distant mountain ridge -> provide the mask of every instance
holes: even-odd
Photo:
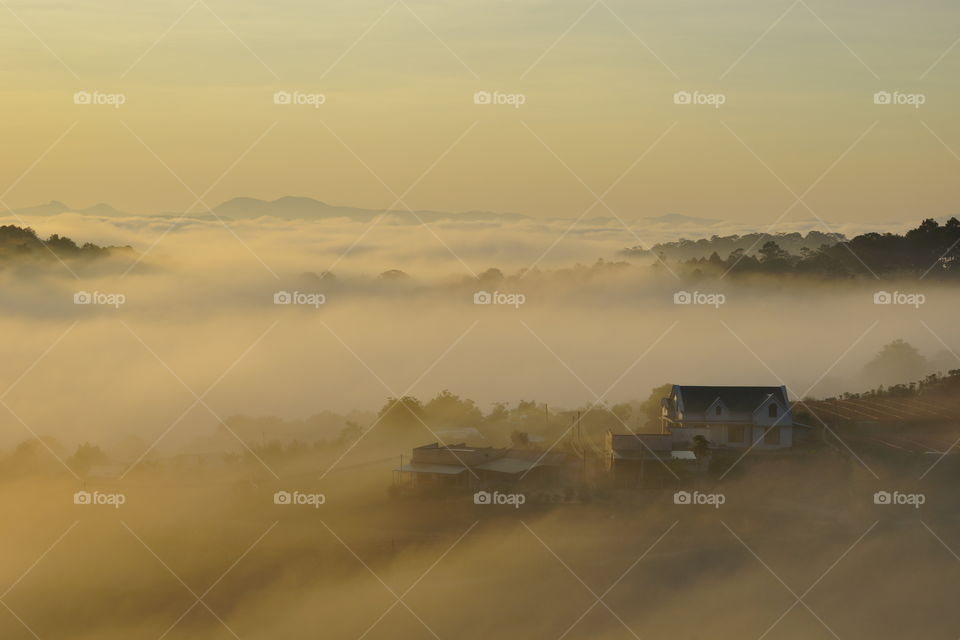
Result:
[[[384,210],[331,204],[310,197],[285,196],[272,200],[266,200],[250,197],[235,197],[213,206],[213,214],[198,207],[186,214],[174,211],[139,213],[119,210],[105,202],[84,208],[74,208],[58,200],[13,210],[17,216],[52,216],[68,213],[104,218],[145,217],[168,219],[183,218],[209,220],[215,215],[228,220],[251,220],[264,217],[285,220],[324,220],[343,219],[366,224],[384,214]],[[714,236],[748,238],[749,245],[759,232],[752,224],[733,220],[690,216],[678,213],[667,213],[659,216],[601,216],[577,218],[578,228],[572,232],[622,231],[625,221],[631,228],[656,230],[662,236],[672,234],[681,240],[652,247],[658,251],[681,254],[675,257],[688,258],[703,254],[703,241]],[[417,224],[421,221],[431,223],[442,221],[464,223],[569,223],[575,218],[560,216],[532,216],[520,213],[480,211],[449,212],[428,210],[409,211],[400,207],[385,213],[395,223]],[[822,240],[832,244],[842,235],[830,233],[820,235],[814,233],[813,242],[807,241],[802,245],[815,249]],[[881,232],[900,228],[902,224],[878,222],[868,227]],[[826,226],[819,219],[803,226],[807,236],[815,228]],[[624,249],[623,255],[636,255],[645,252],[641,246]],[[701,238],[699,247],[691,247],[685,238]],[[721,253],[737,247],[718,247]],[[784,239],[786,245],[795,244],[795,239]],[[949,217],[935,218],[944,225]],[[799,246],[788,248],[798,250]]]
[[[117,210],[109,204],[103,203],[99,203],[90,207],[79,209],[72,208],[60,201],[54,200],[48,203],[14,210],[18,215],[28,215],[51,216],[69,212],[100,216],[125,216],[129,214]]]
[[[719,219],[694,217],[675,213],[669,213],[664,215],[651,217],[644,217],[642,220],[652,224],[662,224],[674,226],[683,226],[687,225],[704,226],[716,226],[724,223],[725,221]]]
[[[355,221],[368,222],[384,213],[384,209],[374,209],[330,204],[313,198],[298,196],[285,196],[272,200],[266,200],[250,197],[236,197],[225,201],[213,207],[213,212],[220,217],[239,220],[267,217],[295,220],[346,218]],[[387,213],[392,217],[408,218],[415,222],[417,217],[425,221],[448,219],[472,222],[495,221],[536,221],[542,218],[516,213],[502,213],[474,210],[459,212],[450,212],[427,210],[416,210],[412,213],[406,209],[395,208]],[[74,208],[60,201],[54,200],[48,203],[14,210],[19,215],[50,216],[69,213],[106,217],[117,217],[139,215],[129,212],[121,211],[106,203],[102,203],[82,209]],[[726,222],[719,219],[695,217],[674,213],[669,213],[665,215],[641,218],[637,221],[652,225],[686,227],[710,227],[720,225]],[[588,224],[620,224],[614,217],[599,216],[580,220]],[[189,217],[209,217],[210,213],[196,207]],[[172,212],[163,212],[149,215],[168,217],[179,217],[182,213]],[[550,217],[549,220],[567,220],[562,217]]]
[[[218,216],[231,219],[253,219],[263,217],[273,217],[290,220],[309,220],[343,218],[361,222],[368,222],[383,214],[385,210],[333,205],[309,197],[285,196],[271,201],[247,197],[236,197],[213,207],[212,211]],[[392,209],[388,215],[416,222],[418,217],[423,220],[454,219],[465,221],[509,221],[534,220],[531,216],[513,213],[499,213],[479,211],[447,212],[420,210],[413,213],[404,209]],[[106,217],[120,217],[138,215],[118,210],[105,202],[82,209],[73,208],[62,202],[54,200],[48,203],[14,210],[17,215],[48,216],[70,213]],[[209,212],[197,208],[189,217],[209,217]],[[180,217],[182,213],[164,212],[153,215],[161,217]]]
[[[523,214],[470,211],[456,213],[425,210],[410,211],[405,209],[382,210],[333,205],[309,197],[285,196],[272,201],[268,201],[246,197],[233,198],[213,208],[215,214],[237,219],[246,219],[271,216],[287,219],[306,219],[348,218],[355,221],[368,222],[385,213],[401,218],[441,219],[454,218],[459,220],[474,221],[494,220],[505,221],[529,220],[534,218]]]

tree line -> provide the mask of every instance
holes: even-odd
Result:
[[[57,234],[52,234],[46,239],[41,239],[32,228],[13,225],[1,225],[0,230],[0,259],[13,259],[25,257],[53,258],[55,256],[62,258],[80,257],[87,258],[106,257],[113,249],[121,249],[130,250],[130,247],[103,247],[89,242],[79,245],[71,238]]]
[[[960,277],[960,221],[952,216],[943,226],[933,219],[926,219],[917,227],[903,234],[887,233],[867,233],[831,244],[825,244],[816,249],[801,247],[798,253],[792,253],[773,240],[764,241],[755,254],[741,246],[723,258],[715,250],[710,256],[691,259],[680,263],[687,275],[705,275],[729,273],[733,276],[748,274],[787,274],[812,275],[829,278],[848,278],[882,276],[922,277],[949,279]]]

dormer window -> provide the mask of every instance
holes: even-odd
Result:
[[[778,406],[775,404],[770,404],[768,407],[768,413],[769,417],[774,418],[778,417]]]
[[[722,408],[721,406],[717,406],[715,409],[715,415],[717,416],[721,416],[722,414]]]

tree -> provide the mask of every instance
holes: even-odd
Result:
[[[864,376],[871,385],[894,384],[907,380],[917,380],[926,374],[929,366],[926,358],[915,348],[903,339],[897,339],[883,347],[879,353],[863,367]]]
[[[339,445],[343,445],[352,443],[358,439],[363,433],[363,429],[355,422],[348,420],[345,427],[340,431],[335,442]]]
[[[69,467],[80,473],[84,473],[94,466],[108,462],[109,460],[108,456],[101,450],[99,446],[88,443],[82,443],[77,449],[73,455],[66,461]]]
[[[781,248],[777,242],[771,240],[766,242],[761,248],[758,253],[760,254],[762,263],[768,263],[778,261],[783,261],[789,258],[790,254]]]
[[[710,443],[703,435],[695,435],[692,441],[692,449],[697,458],[702,458],[708,456]]]
[[[482,284],[496,284],[504,279],[504,275],[500,269],[494,268],[490,268],[477,276],[478,281]]]
[[[423,412],[425,418],[429,424],[452,428],[477,427],[483,420],[482,413],[472,399],[463,399],[448,390],[444,390],[424,405]]]
[[[672,389],[673,383],[667,383],[653,388],[647,399],[640,404],[639,409],[639,418],[641,422],[641,430],[659,430],[659,425],[660,407],[661,399],[667,397]]]
[[[484,419],[484,422],[489,423],[493,423],[504,422],[509,419],[510,412],[508,406],[504,403],[495,403],[491,410]]]
[[[424,410],[422,404],[417,398],[410,396],[404,396],[400,398],[389,397],[378,413],[378,420],[387,430],[410,431],[422,425],[424,421]]]
[[[611,414],[617,418],[618,422],[628,423],[632,415],[632,406],[628,403],[621,403],[613,406],[609,410]]]

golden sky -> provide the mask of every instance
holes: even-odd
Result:
[[[541,216],[618,215],[628,219],[672,212],[761,223],[818,216],[831,221],[901,220],[955,214],[960,129],[957,125],[960,9],[950,2],[926,0],[916,3],[804,0],[639,2],[622,0],[447,2],[378,0],[249,2],[213,0],[154,2],[6,0],[0,8],[0,105],[0,194],[7,205],[21,207],[57,199],[79,208],[106,201],[123,210],[140,212],[201,209],[239,195],[266,199],[300,194],[343,205],[424,209],[512,211]],[[78,90],[107,102],[122,94],[123,104],[74,104]],[[474,104],[480,91],[498,92],[504,104]],[[275,92],[295,93],[304,104],[274,104]],[[874,93],[886,91],[907,104],[874,104]],[[674,95],[683,90],[707,104],[675,104]]]

